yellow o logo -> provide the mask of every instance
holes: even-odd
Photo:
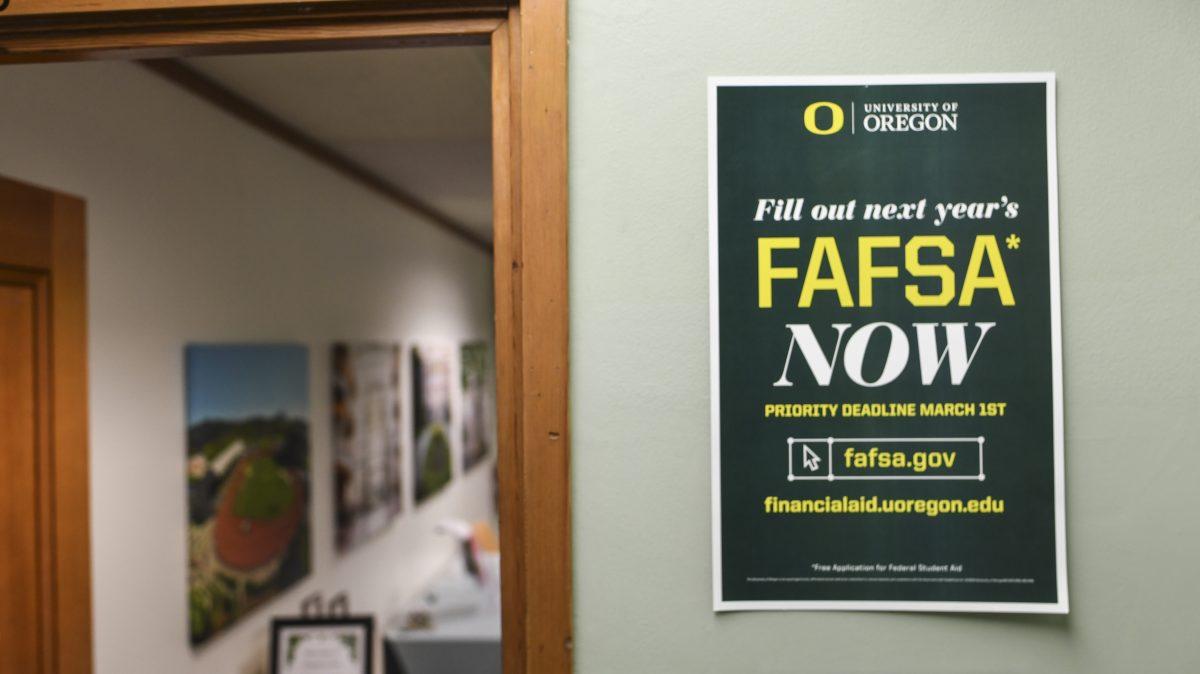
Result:
[[[825,101],[813,103],[807,106],[804,112],[804,126],[809,132],[819,135],[830,135],[836,133],[841,130],[844,124],[844,112],[840,106],[831,102]],[[832,118],[830,126],[824,129],[819,128],[816,123],[816,111],[822,108],[826,108],[830,110]]]

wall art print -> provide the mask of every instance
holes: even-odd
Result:
[[[192,646],[201,645],[309,574],[311,568],[309,500],[308,350],[304,346],[288,344],[188,345],[185,354],[187,412],[188,564],[189,633]]]
[[[400,371],[402,352],[398,344],[357,344],[337,343],[332,346],[332,416],[335,492],[336,540],[339,551],[349,550],[383,530],[401,512],[401,392]]]

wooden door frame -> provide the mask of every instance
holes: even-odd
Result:
[[[508,674],[558,674],[572,671],[572,613],[568,409],[567,140],[566,126],[567,40],[565,0],[14,0],[0,15],[0,64],[98,59],[138,59],[210,54],[448,44],[490,44],[492,74],[495,334],[497,369],[504,671]]]

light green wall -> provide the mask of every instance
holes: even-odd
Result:
[[[1200,672],[1200,422],[1200,265],[1200,2],[896,2],[570,0],[571,337],[576,654],[580,674],[713,672]],[[837,613],[715,614],[711,613],[705,76],[1036,71],[1057,71],[1066,434],[1070,616],[1058,617]]]

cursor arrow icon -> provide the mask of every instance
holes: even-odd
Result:
[[[819,470],[821,457],[815,452],[805,443],[803,447],[802,463],[804,468],[810,471],[814,472]]]

